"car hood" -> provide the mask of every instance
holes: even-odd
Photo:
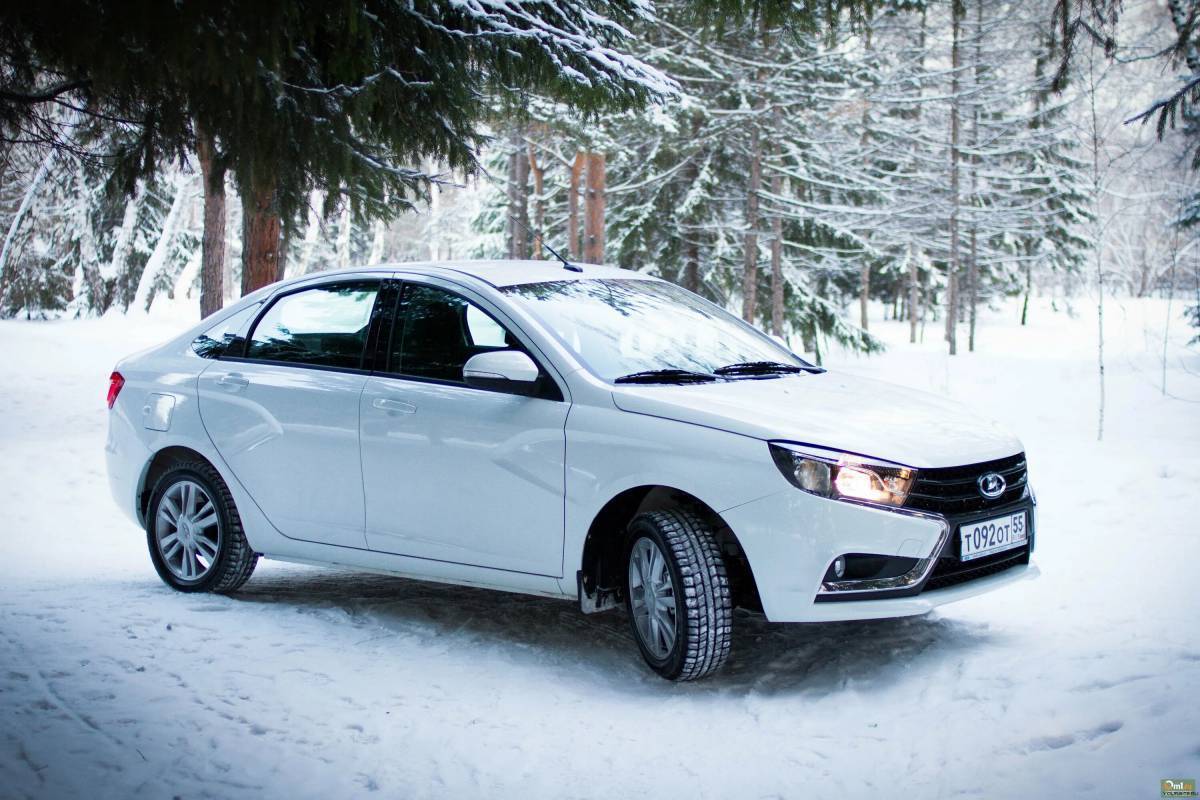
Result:
[[[711,384],[617,386],[613,393],[614,402],[621,410],[719,429],[766,440],[785,440],[880,458],[919,468],[963,465],[1010,456],[1023,450],[1019,440],[995,422],[971,412],[965,406],[932,394],[876,380],[832,372],[807,373],[760,380],[740,380]]]

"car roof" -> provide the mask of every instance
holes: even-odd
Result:
[[[435,276],[456,273],[474,278],[498,288],[526,284],[556,281],[573,281],[599,278],[657,280],[653,275],[610,266],[571,262],[581,271],[569,270],[558,260],[451,260],[432,262],[402,262],[327,271],[304,276],[308,278],[318,275],[335,275],[343,273],[384,272],[409,272]]]

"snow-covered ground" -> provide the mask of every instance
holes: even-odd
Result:
[[[1109,301],[1108,412],[1103,443],[1096,443],[1095,317],[1081,310],[1075,319],[1037,304],[1029,328],[1016,327],[1014,305],[983,316],[979,353],[948,359],[932,323],[923,345],[909,346],[903,326],[876,320],[872,326],[892,345],[882,357],[837,357],[836,366],[952,395],[1011,425],[1024,439],[1040,501],[1039,578],[919,619],[815,626],[774,626],[753,615],[738,615],[732,665],[712,680],[687,686],[663,682],[641,666],[621,612],[583,618],[569,603],[265,562],[237,597],[187,596],[167,590],[151,568],[142,534],[114,507],[107,494],[102,455],[107,374],[118,356],[164,337],[174,328],[162,318],[0,324],[4,372],[0,402],[0,797],[508,797],[519,798],[730,797],[1156,797],[1163,777],[1200,777],[1200,352],[1182,348],[1188,334],[1175,316],[1165,397],[1160,390],[1164,302]]]

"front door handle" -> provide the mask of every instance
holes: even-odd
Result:
[[[219,378],[217,382],[219,385],[232,391],[238,391],[248,386],[249,380],[244,376],[239,373],[230,373]]]
[[[374,408],[385,411],[410,414],[415,413],[417,409],[415,405],[402,401],[382,397],[378,397],[373,400],[372,404]]]

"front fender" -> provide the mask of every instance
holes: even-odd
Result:
[[[628,489],[660,485],[688,493],[718,512],[743,504],[790,487],[774,465],[765,441],[715,429],[609,408],[577,405],[573,407],[566,428],[566,492],[564,566],[564,593],[574,593],[574,575],[582,563],[584,543],[593,520],[610,500]]]

